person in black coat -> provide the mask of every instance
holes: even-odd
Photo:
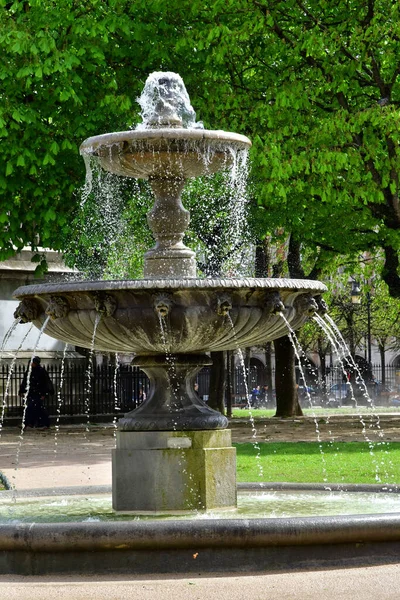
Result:
[[[26,402],[26,406],[24,423],[25,427],[49,428],[50,424],[49,417],[44,404],[45,398],[54,393],[54,386],[45,368],[40,365],[40,357],[36,356],[32,359],[30,378],[28,387],[27,383],[29,367],[25,373],[19,391],[19,395],[24,398],[27,392]]]

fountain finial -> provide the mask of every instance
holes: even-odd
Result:
[[[141,114],[143,120],[142,124],[138,125],[138,129],[149,129],[170,127],[173,128],[203,128],[202,123],[196,123],[196,113],[191,105],[189,96],[182,78],[178,74],[171,72],[154,72],[147,79],[142,93],[138,101],[142,109]]]

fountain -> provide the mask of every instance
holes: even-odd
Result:
[[[134,130],[95,136],[83,142],[80,153],[98,161],[104,170],[123,176],[148,179],[156,201],[147,218],[157,244],[145,254],[144,279],[131,281],[93,281],[25,286],[16,290],[15,297],[21,301],[15,316],[40,328],[50,316],[45,333],[74,345],[91,348],[95,324],[94,348],[99,351],[135,353],[134,363],[144,370],[150,378],[150,395],[140,407],[120,418],[113,460],[113,508],[117,512],[152,515],[232,509],[236,507],[235,455],[226,417],[208,407],[194,392],[194,378],[199,370],[210,363],[209,352],[259,344],[286,335],[287,329],[282,313],[292,329],[298,329],[318,308],[318,296],[327,289],[321,282],[289,279],[224,278],[204,279],[197,277],[195,255],[182,242],[190,218],[179,197],[187,179],[229,168],[241,160],[251,144],[246,137],[232,133],[205,130],[195,124],[195,116],[181,78],[174,73],[152,73],[141,98],[143,124]],[[4,525],[0,529],[1,571],[46,573],[77,569],[81,572],[131,572],[205,569],[218,570],[253,567],[266,568],[323,556],[332,559],[331,543],[342,549],[342,556],[369,554],[358,548],[360,541],[398,541],[400,518],[381,516],[280,519],[149,521]]]
[[[145,403],[119,420],[116,448],[113,457],[113,506],[116,511],[155,512],[195,510],[236,506],[235,453],[231,445],[227,419],[200,400],[194,392],[193,382],[198,371],[210,362],[207,352],[254,345],[285,335],[285,325],[279,315],[282,310],[293,328],[298,328],[318,307],[313,297],[326,290],[325,285],[315,281],[264,279],[201,279],[197,277],[195,255],[182,241],[190,216],[182,204],[180,195],[187,179],[229,168],[252,145],[245,136],[219,131],[210,131],[194,127],[194,113],[181,78],[174,73],[154,73],[148,79],[140,102],[145,123],[137,129],[91,137],[82,143],[81,152],[84,156],[95,157],[106,171],[129,177],[148,179],[155,198],[154,206],[148,215],[148,222],[156,241],[155,247],[145,253],[144,280],[36,285],[16,289],[15,296],[22,301],[15,315],[41,328],[47,315],[51,317],[45,333],[69,343],[90,348],[96,316],[101,315],[96,331],[95,350],[135,353],[134,363],[146,372],[150,380],[150,393]]]

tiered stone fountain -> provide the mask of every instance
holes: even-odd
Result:
[[[194,113],[181,77],[172,73],[154,73],[149,77],[141,100],[144,123],[134,130],[91,137],[81,145],[81,154],[97,159],[105,170],[123,176],[148,179],[155,198],[154,206],[148,215],[148,222],[157,244],[145,254],[144,279],[131,281],[92,281],[63,284],[34,285],[17,289],[14,296],[21,300],[16,315],[41,327],[47,316],[51,317],[45,332],[60,340],[86,348],[91,347],[94,328],[97,323],[94,347],[97,351],[135,353],[134,363],[146,372],[150,380],[150,396],[141,406],[120,420],[113,460],[113,506],[116,511],[143,513],[159,513],[236,507],[235,455],[226,417],[208,407],[193,391],[194,378],[202,366],[211,364],[207,352],[261,344],[286,334],[286,326],[279,313],[283,313],[293,329],[299,328],[318,307],[314,299],[327,289],[321,282],[289,279],[202,279],[197,277],[195,255],[182,241],[190,218],[179,197],[187,179],[229,168],[251,145],[249,139],[241,135],[219,131],[207,131],[196,126]]]

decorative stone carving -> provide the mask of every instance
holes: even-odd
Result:
[[[219,316],[223,316],[223,317],[227,316],[230,312],[232,308],[232,301],[231,297],[226,294],[223,294],[217,297],[217,307],[216,311]]]
[[[304,314],[310,317],[314,315],[314,313],[318,311],[318,305],[314,298],[311,294],[305,294],[297,297],[294,303],[294,306],[299,313]]]
[[[109,317],[113,315],[117,307],[117,303],[116,299],[112,295],[104,293],[95,293],[93,299],[95,308],[97,312],[101,314],[102,316]]]
[[[314,299],[316,302],[318,306],[318,314],[322,316],[328,312],[328,306],[324,299],[319,295],[317,296],[315,296]]]
[[[70,309],[69,305],[66,299],[61,296],[51,296],[50,301],[46,309],[45,313],[53,320],[66,317]]]
[[[165,294],[155,296],[153,304],[154,308],[156,312],[161,318],[165,318],[169,313],[173,303],[171,297]]]
[[[14,313],[14,318],[20,319],[20,322],[25,323],[31,322],[36,320],[41,312],[41,308],[36,300],[29,298],[24,298],[20,303]]]
[[[277,314],[284,311],[285,307],[282,301],[278,292],[268,292],[265,297],[265,306],[271,314]]]

